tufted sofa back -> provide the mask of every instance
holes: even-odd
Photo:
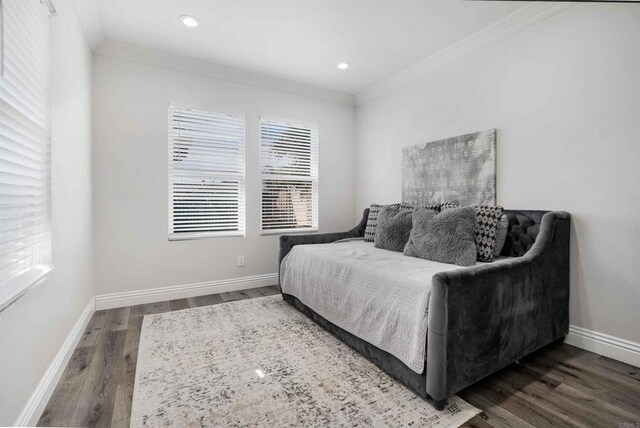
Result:
[[[532,247],[538,235],[542,218],[548,211],[526,210],[506,210],[503,212],[507,215],[509,223],[508,232],[504,248],[501,253],[501,256],[514,257],[521,257]],[[363,215],[360,225],[355,228],[361,228],[360,236],[363,236],[368,216],[368,209],[365,209]]]
[[[500,256],[517,257],[523,256],[531,247],[534,243],[539,232],[542,218],[547,211],[506,210],[503,212],[507,215],[509,222],[508,233],[504,248]]]

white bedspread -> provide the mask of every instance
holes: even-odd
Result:
[[[456,269],[460,266],[424,260],[405,256],[401,253],[378,249],[370,243],[358,240],[337,243],[294,246],[281,265],[281,285],[284,292],[298,298],[307,306],[332,323],[362,339],[392,354],[417,373],[423,373],[426,347],[428,306],[432,277],[435,273]]]

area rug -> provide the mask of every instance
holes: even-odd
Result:
[[[444,411],[436,411],[429,402],[411,392],[353,349],[343,343],[285,302],[278,295],[154,315],[145,315],[139,345],[131,420],[131,427],[148,426],[196,427],[201,426],[351,426],[374,427],[380,426],[457,427],[481,411],[458,397],[452,397]]]

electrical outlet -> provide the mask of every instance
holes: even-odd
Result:
[[[245,257],[243,256],[238,256],[237,261],[237,266],[240,267],[244,267],[245,265]]]

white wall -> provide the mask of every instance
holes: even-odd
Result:
[[[534,26],[453,62],[388,95],[365,104],[356,110],[357,160],[357,211],[374,202],[394,202],[401,198],[401,147],[495,127],[498,131],[497,170],[497,203],[511,209],[567,210],[572,214],[571,283],[570,323],[640,343],[640,223],[638,219],[640,206],[640,4],[580,4]]]
[[[57,0],[56,5],[58,12],[53,32],[52,96],[52,213],[54,270],[51,277],[25,295],[0,314],[0,426],[12,425],[20,413],[65,339],[95,292],[92,284],[91,201],[91,54],[73,8],[67,1]]]
[[[353,227],[354,197],[354,109],[348,106],[216,79],[209,77],[95,55],[93,64],[94,184],[94,234],[96,295],[243,277],[277,272],[278,236],[259,236],[259,115],[319,124],[319,231],[342,230]],[[246,113],[246,238],[214,238],[185,241],[168,241],[168,167],[167,106],[170,101],[213,111]],[[245,255],[246,267],[235,267],[238,255]]]

